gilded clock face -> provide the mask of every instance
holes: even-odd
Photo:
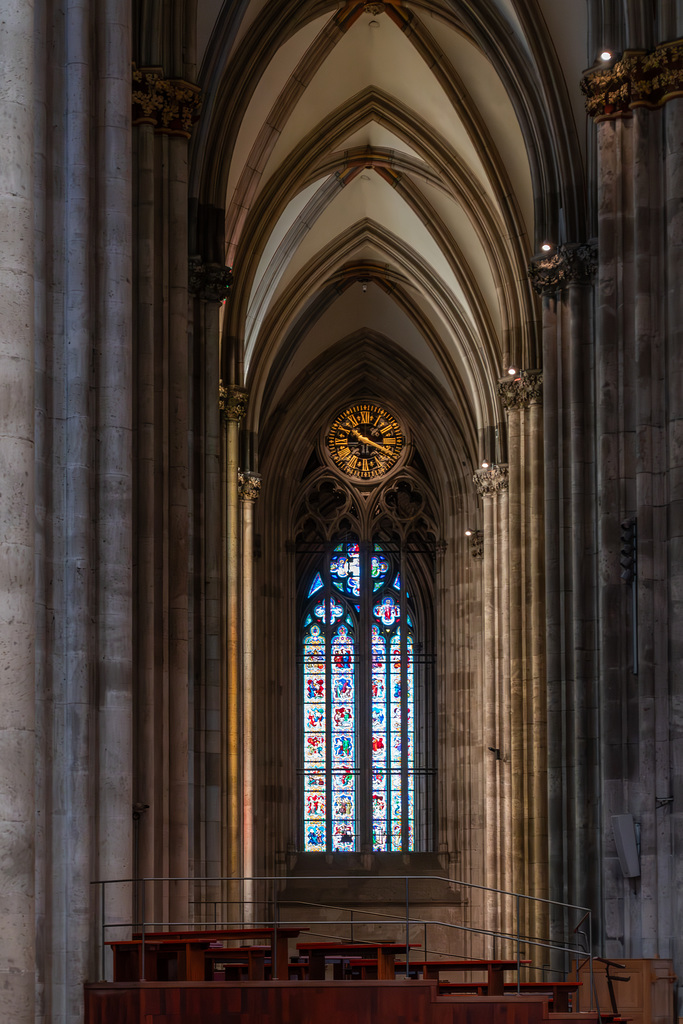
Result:
[[[335,420],[328,434],[327,442],[333,462],[346,474],[364,480],[369,480],[383,475],[396,464],[404,444],[404,438],[397,420],[383,408],[370,402],[360,402],[345,409]]]

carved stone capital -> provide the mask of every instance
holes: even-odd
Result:
[[[483,558],[483,552],[484,538],[483,531],[479,530],[474,530],[469,538],[470,544],[470,552],[473,559],[479,559]]]
[[[222,302],[227,298],[233,277],[231,268],[218,264],[204,264],[199,256],[191,256],[189,262],[189,288],[190,292],[207,301]]]
[[[522,370],[514,377],[507,377],[498,381],[498,392],[505,410],[527,408],[533,404],[538,404],[542,402],[543,381],[543,375],[541,370]]]
[[[237,385],[230,385],[226,386],[220,381],[219,390],[219,407],[227,420],[240,422],[245,417],[248,401],[248,393],[246,389]]]
[[[651,51],[639,50],[625,51],[620,58],[609,65],[597,67],[588,71],[581,81],[581,89],[586,98],[586,108],[588,115],[598,120],[623,116],[639,106],[655,108],[683,92],[683,39],[661,44]]]
[[[249,501],[256,501],[260,495],[262,480],[259,474],[251,472],[239,472],[238,479],[239,496],[242,500]]]
[[[161,67],[138,68],[133,64],[132,83],[132,119],[134,125],[143,124],[150,124],[159,132],[189,138],[194,124],[198,119],[201,107],[201,91],[198,86],[179,79],[165,79]]]
[[[508,489],[508,465],[494,465],[487,468],[483,468],[476,471],[473,477],[473,481],[479,495],[484,497],[493,495]]]
[[[385,11],[385,2],[371,2],[371,0],[367,0],[369,1],[364,3],[364,8],[365,12],[373,16],[377,16]]]
[[[528,275],[535,291],[539,294],[551,295],[571,284],[588,284],[597,270],[598,260],[597,244],[593,242],[560,245],[553,255],[546,257],[538,257],[532,260],[528,270]]]

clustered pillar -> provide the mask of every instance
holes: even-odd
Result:
[[[499,393],[508,418],[508,463],[477,470],[474,481],[483,506],[483,606],[484,748],[486,791],[487,885],[544,899],[548,892],[547,841],[547,773],[544,606],[542,373],[535,371],[519,371],[517,379],[500,381]],[[548,917],[541,902],[522,900],[518,908],[515,900],[490,896],[486,926],[509,933],[545,935]],[[530,955],[538,959],[542,951],[531,948]]]

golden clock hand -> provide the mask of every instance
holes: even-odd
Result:
[[[353,429],[350,433],[363,443],[371,446],[389,455],[395,454],[391,450],[367,437],[359,433],[357,430]]]

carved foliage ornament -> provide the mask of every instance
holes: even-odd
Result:
[[[611,118],[622,115],[639,106],[654,108],[683,92],[683,40],[660,44],[652,51],[625,51],[621,58],[608,67],[601,67],[588,71],[581,82],[581,88],[586,98],[586,108],[589,116],[599,119]]]
[[[598,259],[597,244],[592,242],[577,244],[561,244],[555,253],[547,257],[539,257],[532,260],[528,270],[528,275],[535,291],[539,294],[553,294],[572,283],[576,284],[589,283],[597,270]]]
[[[479,559],[483,558],[483,552],[484,538],[483,531],[479,530],[474,530],[469,538],[471,555],[473,559]]]
[[[189,289],[192,294],[196,294],[200,298],[209,301],[222,302],[227,298],[233,279],[232,269],[223,265],[211,263],[206,264],[202,262],[200,257],[194,256],[189,259]]]
[[[226,419],[239,422],[243,419],[246,413],[248,401],[248,392],[243,388],[237,385],[230,385],[226,386],[220,381],[219,390],[219,407],[223,412]]]
[[[523,369],[515,378],[507,377],[498,382],[498,392],[501,398],[503,406],[506,410],[522,408],[527,408],[532,404],[536,404],[542,402],[542,388],[543,380],[542,371],[538,370],[528,371]]]
[[[238,475],[239,496],[242,500],[249,501],[256,501],[260,494],[262,481],[259,474],[251,472],[244,472],[240,471]]]
[[[483,497],[493,495],[508,489],[508,465],[494,465],[487,468],[483,468],[476,471],[473,477],[473,481],[479,495]]]
[[[133,64],[132,81],[132,114],[133,124],[150,124],[159,132],[189,138],[194,124],[198,119],[201,107],[201,90],[197,86],[179,79],[172,80],[163,78],[163,68],[138,68]]]

